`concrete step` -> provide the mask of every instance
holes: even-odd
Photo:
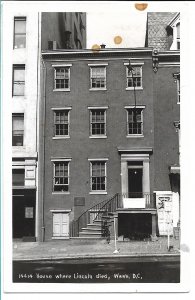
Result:
[[[87,228],[97,229],[101,229],[101,224],[87,224]]]
[[[79,235],[79,237],[83,237],[96,238],[102,238],[102,236],[101,232],[97,233],[89,232],[80,232]]]
[[[82,228],[81,232],[86,233],[97,233],[98,234],[102,232],[101,228],[98,229],[94,228],[96,229],[92,228],[87,228],[89,227],[85,228]]]

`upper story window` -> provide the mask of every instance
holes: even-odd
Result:
[[[173,77],[175,82],[177,85],[177,104],[180,104],[180,73],[173,73]]]
[[[15,17],[14,20],[14,49],[21,48],[25,48],[26,46],[26,17]]]
[[[23,146],[24,132],[24,114],[21,114],[17,113],[12,115],[12,146]]]
[[[143,108],[128,108],[127,111],[127,136],[136,136],[143,135]]]
[[[142,86],[142,67],[140,66],[133,66],[132,70],[131,72],[127,66],[126,68],[126,72],[127,84],[127,88],[141,88]]]
[[[54,89],[57,90],[70,90],[70,67],[68,66],[66,67],[55,67],[54,72],[55,76],[54,81]]]
[[[69,137],[69,113],[70,113],[69,109],[63,109],[59,110],[54,110],[54,136],[57,137]]]
[[[177,33],[177,50],[180,50],[180,23],[177,23],[176,27]]]
[[[13,96],[24,96],[25,88],[25,65],[13,65],[13,89],[12,87],[13,92]]]
[[[91,108],[90,111],[90,137],[106,137],[106,109],[104,108]]]
[[[106,89],[106,67],[104,66],[92,66],[94,67],[90,67],[90,88],[93,89]]]
[[[13,169],[12,172],[12,185],[15,186],[24,186],[25,184],[25,170],[24,168],[22,169]]]
[[[54,162],[53,163],[53,191],[56,192],[68,192],[69,190],[69,161],[56,161]]]
[[[106,161],[96,160],[98,161],[91,161],[90,164],[90,175],[91,181],[91,192],[97,192],[106,191]]]

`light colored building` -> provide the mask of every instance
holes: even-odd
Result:
[[[12,199],[12,232],[13,238],[22,238],[25,240],[36,240],[38,233],[38,211],[39,207],[38,196],[38,129],[39,125],[38,114],[38,109],[40,82],[41,44],[48,49],[51,45],[51,41],[54,41],[58,47],[65,47],[65,34],[67,30],[72,32],[73,40],[69,46],[81,48],[86,45],[86,32],[85,28],[86,18],[86,13],[73,13],[69,12],[53,13],[41,13],[36,10],[30,10],[26,8],[18,10],[7,5],[4,6],[3,34],[10,37],[6,42],[6,49],[4,48],[5,57],[9,57],[9,61],[6,65],[6,75],[4,78],[4,82],[6,89],[6,101],[9,101],[12,114],[12,184],[13,188]],[[52,49],[54,44],[52,43]]]

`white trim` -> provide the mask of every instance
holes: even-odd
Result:
[[[145,106],[137,106],[136,104],[136,110],[137,108],[139,109],[140,107],[141,111],[141,122],[136,122],[141,124],[141,133],[139,134],[130,134],[129,131],[129,122],[128,115],[129,117],[128,111],[131,109],[135,108],[135,106],[128,106],[130,107],[126,106],[127,121],[126,121],[127,123],[126,128],[127,132],[126,136],[131,137],[138,137],[138,136],[142,137],[144,136],[143,131],[144,133],[143,124],[144,126],[143,121],[143,111],[145,108]]]
[[[105,195],[108,193],[105,191],[94,191],[92,192],[93,191],[89,192],[89,194],[94,195],[98,195],[103,194],[101,195]]]
[[[70,88],[66,88],[68,89],[53,89],[53,92],[70,92]]]
[[[55,213],[62,212],[67,212],[67,213],[72,211],[72,209],[65,209],[67,210],[63,209],[50,209],[50,212],[54,213],[57,212]]]
[[[143,90],[143,87],[135,87],[135,90]],[[129,87],[127,88],[125,89],[127,90],[134,90],[134,87]]]
[[[105,109],[108,109],[108,106],[88,106],[89,111],[90,110],[95,109],[103,109],[101,110]]]
[[[106,88],[90,88],[89,91],[106,91],[108,89]]]
[[[130,63],[130,65],[139,66],[140,65],[144,65],[144,62],[140,62],[136,63],[138,62],[132,62],[134,63]],[[122,63],[126,66],[129,66],[129,63],[127,62]],[[132,58],[131,57],[131,59],[132,59]],[[127,60],[128,60],[128,59],[127,58]],[[135,58],[135,60],[136,60],[136,59]]]
[[[61,107],[55,108],[51,108],[51,110],[72,110],[72,107],[70,106],[66,106],[68,107]]]
[[[70,137],[69,135],[65,136],[55,136],[51,138],[54,140],[67,139],[71,138]]]
[[[89,138],[90,138],[94,139],[92,138],[97,139],[105,139],[108,137],[105,135],[98,135],[100,136],[96,135],[90,135]]]
[[[52,192],[52,195],[65,195],[63,194],[69,195],[71,193],[69,192]]]
[[[132,135],[134,134],[130,135],[126,135],[126,138],[142,138],[145,136],[142,134],[138,135],[140,134],[135,135],[137,134]]]
[[[73,159],[71,158],[62,158],[56,157],[58,158],[51,158],[52,163],[53,162],[64,161],[70,161]]]
[[[95,108],[89,110],[89,112],[90,116],[89,114],[90,125],[89,123],[90,127],[89,137],[93,137],[91,138],[96,137],[94,138],[101,137],[99,138],[103,137],[103,138],[107,137],[107,131],[106,133],[107,127],[107,123],[106,125],[107,119],[107,112],[105,108],[101,109],[99,108],[93,109]],[[104,118],[105,130],[103,136],[102,134],[98,135],[99,134],[93,135],[92,132],[92,111],[97,109],[98,109],[99,109],[103,111],[104,113]]]
[[[107,66],[109,64],[107,63],[98,63],[94,64],[88,64],[88,66],[96,67],[97,65],[97,67],[100,66]]]
[[[125,108],[123,109],[130,109],[135,108],[135,105],[128,105],[123,107]],[[136,108],[143,108],[143,109],[147,106],[145,105],[137,105],[136,103]]]
[[[55,65],[57,64],[53,65],[52,63],[52,67],[56,68],[59,67],[70,67],[73,65],[71,64],[59,64]]]
[[[91,159],[88,159],[88,161],[108,161],[110,159],[106,158],[98,158],[94,159],[95,158]]]

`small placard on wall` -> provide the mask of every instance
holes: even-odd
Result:
[[[33,207],[25,207],[25,218],[33,218]]]
[[[74,197],[74,206],[84,206],[85,204],[85,197]]]

